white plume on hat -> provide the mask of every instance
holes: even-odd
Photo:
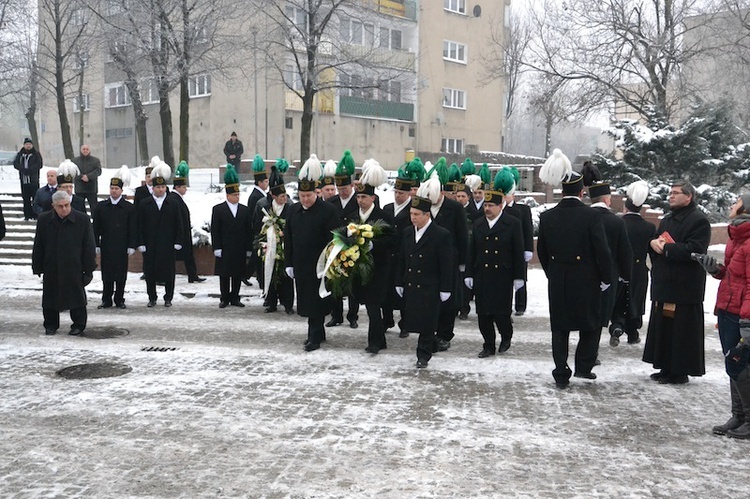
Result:
[[[363,163],[362,170],[362,174],[360,178],[361,183],[365,185],[369,185],[373,187],[378,187],[387,182],[387,173],[376,159],[370,158]]]
[[[334,177],[336,173],[337,165],[337,164],[334,160],[330,159],[325,163],[325,164],[323,168],[323,176],[330,177]]]
[[[59,165],[57,173],[59,175],[70,175],[74,177],[80,175],[80,171],[77,165],[69,159],[66,159]]]
[[[170,167],[166,162],[160,161],[155,167],[154,165],[151,175],[152,179],[156,177],[162,177],[167,181],[170,179],[172,172]]]
[[[634,205],[638,207],[642,206],[645,202],[649,194],[650,190],[647,182],[643,180],[639,180],[630,184],[627,189],[627,196]]]
[[[126,165],[122,165],[122,167],[118,170],[114,176],[114,178],[119,178],[123,184],[123,188],[128,187],[130,183],[131,179],[131,175],[129,169]]]
[[[315,154],[311,154],[309,158],[305,162],[301,168],[299,172],[299,179],[301,180],[318,181],[323,173],[323,169],[321,165],[320,161]]]
[[[471,190],[473,192],[479,188],[482,184],[482,180],[480,176],[475,174],[470,174],[465,177],[464,180],[465,185],[469,187]]]
[[[162,161],[158,155],[152,157],[148,166],[152,168],[155,167],[161,163],[162,163]]]
[[[431,178],[420,184],[417,193],[417,197],[429,199],[434,206],[439,201],[442,189],[441,183],[437,175],[433,175]]]
[[[540,180],[543,182],[553,186],[557,186],[569,175],[573,172],[572,166],[570,161],[560,149],[554,149],[551,156],[546,160],[539,173]]]

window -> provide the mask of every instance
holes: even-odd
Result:
[[[89,111],[89,94],[84,94],[73,97],[73,112],[76,113],[80,112],[81,110],[85,111]]]
[[[394,102],[401,102],[401,84],[399,81],[389,80],[384,80],[379,83],[378,89],[378,97],[380,100]]]
[[[386,28],[380,28],[380,32],[379,47],[394,50],[401,50],[402,46],[402,32],[398,30]]]
[[[340,34],[343,42],[370,47],[375,46],[375,28],[373,24],[359,21],[342,18],[340,21]]]
[[[198,97],[209,96],[211,93],[211,76],[206,74],[200,75],[190,78],[188,82],[188,86],[189,98]]]
[[[444,41],[443,52],[443,58],[450,61],[465,63],[467,62],[466,53],[466,45],[456,42],[448,41]]]
[[[444,8],[445,10],[461,14],[466,14],[466,0],[444,0]]]
[[[127,106],[131,104],[130,97],[126,87],[124,83],[121,82],[117,83],[109,84],[105,86],[105,107],[108,108]]]
[[[284,81],[288,88],[295,90],[303,90],[304,87],[301,76],[294,65],[286,65],[284,73]]]
[[[291,117],[285,117],[285,128],[288,129],[293,129],[293,118]]]
[[[306,12],[302,9],[298,7],[287,5],[285,8],[285,12],[287,17],[298,30],[304,33],[308,32],[307,31],[307,27],[308,17]]]
[[[193,44],[202,44],[207,43],[209,39],[209,35],[208,30],[204,24],[203,26],[193,27],[192,40]]]
[[[141,85],[140,92],[141,100],[142,104],[149,104],[158,103],[160,99],[159,98],[157,80],[154,78],[150,78],[142,80]]]
[[[81,26],[86,25],[89,19],[88,9],[85,7],[74,9],[71,13],[71,17],[72,21],[75,26]]]
[[[447,88],[443,88],[443,107],[461,109],[466,109],[465,92],[461,90]]]
[[[84,69],[88,67],[89,55],[87,51],[83,51],[78,53],[74,57],[74,66],[76,70],[80,70]]]
[[[443,138],[441,145],[441,152],[449,154],[464,154],[464,139],[455,139]]]

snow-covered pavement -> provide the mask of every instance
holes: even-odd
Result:
[[[0,295],[0,495],[4,497],[508,497],[735,497],[745,482],[740,471],[733,479],[730,471],[747,460],[748,443],[710,435],[710,427],[729,417],[728,384],[711,314],[706,314],[706,375],[682,386],[660,385],[649,380],[650,366],[640,361],[643,344],[609,347],[603,337],[596,382],[573,379],[568,391],[554,388],[546,306],[546,281],[540,269],[530,270],[529,313],[515,320],[514,344],[506,354],[478,360],[482,342],[472,313],[469,321],[459,321],[452,349],[433,358],[427,370],[414,369],[416,336],[401,340],[394,332],[388,334],[388,348],[375,357],[365,353],[367,321],[362,308],[359,329],[328,328],[328,341],[320,351],[304,353],[305,319],[281,314],[263,314],[257,286],[245,293],[246,308],[218,309],[216,277],[202,284],[189,284],[179,275],[173,308],[146,309],[145,285],[133,274],[128,281],[127,310],[97,310],[99,275],[90,286],[89,332],[109,327],[126,328],[129,334],[108,340],[65,335],[70,320],[64,315],[60,334],[50,337],[42,335],[40,281],[27,268],[1,267]],[[130,365],[132,371],[120,377],[69,381],[54,374],[62,368],[95,361]],[[717,287],[710,282],[705,308],[710,312]],[[172,347],[171,351],[144,351],[149,347]]]

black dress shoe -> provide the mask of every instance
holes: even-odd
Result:
[[[395,326],[395,323],[391,322],[389,322],[384,324],[384,329],[387,330]]]
[[[439,339],[437,342],[437,350],[438,352],[447,351],[450,347],[450,341]]]
[[[286,307],[285,308],[285,313],[288,315],[293,315],[295,312],[293,308],[294,307],[288,306]]]
[[[637,344],[641,342],[641,340],[638,333],[634,334],[636,335],[628,336],[627,343],[630,344]]]
[[[266,313],[273,313],[277,311],[277,307],[273,306],[269,306],[264,309],[265,314]]]
[[[151,308],[155,306],[156,305],[156,301],[154,300],[150,300],[147,305],[148,308]]]
[[[197,277],[195,278],[189,279],[189,283],[200,283],[206,281],[206,278]]]
[[[558,389],[567,389],[569,386],[569,381],[567,380],[563,381],[556,381],[556,383],[555,384]]]
[[[350,328],[355,329],[359,328],[358,327],[358,321],[356,320],[354,320],[349,322]]]
[[[511,344],[511,340],[502,340],[498,348],[498,353],[503,353],[507,351],[510,348]]]
[[[650,379],[655,381],[659,381],[662,377],[668,377],[668,374],[664,373],[664,371],[658,371],[660,372],[653,373],[650,375]]]
[[[428,362],[429,361],[420,359],[416,361],[416,366],[418,369],[422,369],[427,368],[428,364]]]
[[[242,281],[245,285],[250,287],[254,285],[248,280],[250,279],[243,279]]]
[[[380,348],[373,346],[369,346],[365,348],[365,350],[367,353],[376,354],[379,352]]]
[[[245,306],[240,300],[230,301],[230,305],[235,306],[240,308],[244,308]]]
[[[308,342],[308,343],[304,345],[303,349],[308,352],[316,350],[320,348],[320,344]]]
[[[145,274],[143,274],[140,276],[140,280],[145,280],[146,278],[145,279]]]
[[[83,331],[80,329],[76,328],[72,328],[69,332],[68,334],[74,336],[78,336],[82,335]]]
[[[657,381],[661,384],[685,384],[689,382],[689,379],[687,375],[671,375],[666,377],[662,377]]]
[[[409,337],[409,332],[405,330],[401,330],[399,334],[399,338],[405,338]]]
[[[458,316],[459,319],[462,320],[468,320],[468,313],[462,312],[460,312]]]
[[[56,330],[50,329],[45,329],[45,335],[54,335],[56,334]]]
[[[164,306],[168,308],[172,306],[172,304],[171,300],[165,300]]]
[[[342,321],[339,321],[335,319],[332,319],[326,323],[325,326],[326,327],[334,327],[339,325],[342,324]]]
[[[494,348],[491,350],[487,349],[483,349],[478,355],[478,358],[486,358],[495,355]]]
[[[587,373],[580,373],[576,372],[575,374],[574,372],[574,377],[580,378],[593,380],[597,378],[596,374],[591,372]]]
[[[525,312],[524,310],[519,310],[517,311],[516,311],[514,315],[517,316],[523,316]]]
[[[594,366],[599,366],[601,365],[601,361],[597,358],[595,361]]]
[[[127,308],[125,304],[126,303],[120,303],[115,306],[119,309],[125,309]]]
[[[111,308],[112,306],[111,302],[110,304],[105,303],[101,303],[98,307],[97,305],[97,309],[102,309]]]
[[[220,301],[219,308],[221,309],[226,308],[229,304],[229,302],[225,301]]]

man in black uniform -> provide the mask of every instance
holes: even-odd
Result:
[[[225,308],[229,305],[244,307],[240,299],[239,294],[245,271],[246,260],[252,250],[251,216],[248,208],[240,203],[240,189],[239,178],[232,165],[228,163],[224,178],[226,194],[226,202],[214,206],[212,211],[211,224],[211,233],[212,243],[215,259],[215,273],[219,275],[220,281],[220,301],[219,308]]]
[[[350,151],[346,150],[342,159],[338,164],[335,179],[338,194],[328,199],[328,202],[334,207],[337,218],[337,226],[342,226],[346,224],[346,220],[356,212],[358,208],[357,201],[352,184],[352,176],[355,170],[355,164]],[[326,327],[332,327],[337,326],[343,323],[343,298],[333,298],[333,307],[331,320],[326,323]],[[351,328],[358,328],[358,313],[359,305],[353,296],[349,296],[347,318]]]
[[[192,236],[192,226],[190,212],[189,208],[185,202],[184,197],[188,189],[187,182],[189,167],[185,161],[181,161],[176,170],[173,181],[173,191],[167,194],[178,206],[182,220],[183,234],[181,238],[184,244],[181,250],[176,252],[176,260],[183,261],[184,263],[189,283],[200,283],[206,280],[198,275],[193,249]]]
[[[503,211],[520,220],[523,235],[524,245],[524,283],[527,275],[528,263],[533,256],[534,243],[533,242],[533,227],[532,216],[530,207],[522,203],[517,203],[515,199],[515,194],[520,181],[520,174],[515,167],[511,167],[510,170],[514,178],[514,185],[511,191],[504,197],[505,207]],[[522,316],[525,312],[527,305],[527,286],[524,285],[515,291],[515,316]]]
[[[583,176],[572,171],[569,159],[557,148],[540,171],[540,177],[544,182],[555,185],[562,181],[563,199],[553,208],[541,214],[537,248],[540,262],[547,276],[553,357],[555,364],[552,374],[559,389],[567,387],[572,373],[567,363],[569,334],[571,330],[579,330],[580,337],[575,356],[575,376],[593,380],[597,376],[591,372],[596,360],[600,327],[600,292],[612,284],[611,267],[611,257],[600,215],[581,201],[583,193]]]
[[[483,207],[485,216],[475,221],[472,228],[467,265],[464,281],[467,287],[474,290],[479,329],[484,339],[483,348],[478,357],[483,358],[495,355],[496,334],[495,326],[502,339],[497,353],[502,353],[510,349],[513,332],[511,317],[513,291],[524,285],[523,237],[520,220],[504,213],[503,193],[514,189],[514,179],[509,170],[497,173],[492,191],[486,189]]]
[[[157,298],[156,283],[163,282],[165,286],[164,303],[165,307],[171,307],[174,294],[175,278],[175,261],[176,253],[187,243],[183,240],[184,232],[179,206],[175,201],[167,196],[167,180],[171,175],[171,171],[168,165],[161,163],[152,170],[153,195],[143,200],[137,207],[138,249],[143,255],[144,272],[149,300],[147,307],[155,307]]]
[[[638,181],[631,184],[627,190],[627,198],[624,205],[625,212],[622,218],[624,222],[632,252],[632,267],[631,276],[628,283],[619,283],[618,294],[610,328],[611,339],[609,343],[613,346],[619,345],[619,338],[623,332],[627,334],[627,344],[636,344],[641,342],[639,330],[642,326],[649,278],[649,272],[646,262],[650,241],[656,237],[656,229],[655,225],[643,219],[640,213],[641,209],[649,194],[648,184],[644,181]]]
[[[93,228],[97,251],[100,255],[102,280],[103,284],[102,303],[96,308],[101,309],[112,307],[114,293],[114,305],[118,308],[122,309],[126,308],[124,296],[124,291],[128,269],[128,257],[134,253],[137,245],[136,218],[135,207],[122,196],[123,189],[129,180],[129,174],[124,166],[110,181],[110,197],[105,200],[99,202],[93,214]]]
[[[266,170],[265,162],[261,156],[257,154],[254,158],[252,167],[254,179],[254,184],[247,201],[252,223],[252,218],[255,212],[256,204],[262,199],[267,199],[268,177]],[[260,264],[258,254],[253,252],[248,259],[246,270],[246,278],[243,282],[248,286],[252,285],[248,279],[255,274],[262,289],[262,275],[257,271]],[[251,230],[253,239],[258,234],[260,227],[252,226]]]
[[[223,151],[226,157],[226,162],[233,165],[238,173],[239,172],[241,157],[244,152],[244,148],[242,142],[237,137],[236,133],[233,131],[230,136],[230,139],[226,143]]]
[[[396,293],[403,298],[404,329],[419,333],[416,353],[417,357],[416,368],[426,368],[433,354],[438,348],[437,330],[441,304],[450,300],[453,287],[454,273],[453,250],[450,232],[432,221],[431,212],[432,202],[428,199],[417,196],[412,199],[410,214],[412,225],[402,233],[396,277]]]
[[[35,149],[31,138],[26,137],[23,146],[17,154],[14,160],[14,167],[19,173],[23,203],[24,219],[28,220],[36,218],[32,205],[36,192],[39,188],[39,172],[43,165],[43,160],[41,154]]]
[[[71,209],[69,193],[59,190],[53,196],[53,210],[41,214],[38,219],[32,254],[32,264],[33,274],[40,275],[44,274],[42,302],[45,334],[54,335],[59,327],[59,311],[69,310],[72,323],[69,335],[81,335],[86,328],[87,318],[85,286],[91,282],[96,265],[94,235],[89,218],[84,214]]]
[[[338,222],[334,207],[316,196],[315,188],[323,170],[318,159],[312,155],[300,169],[298,190],[300,202],[294,205],[289,215],[284,233],[285,269],[288,276],[295,281],[297,297],[297,313],[303,317],[307,317],[308,327],[308,335],[304,345],[304,351],[313,351],[320,348],[320,343],[325,340],[325,330],[324,323],[325,317],[330,310],[330,298],[321,298],[319,291],[320,279],[317,274],[317,263],[320,254],[333,237],[331,231],[337,227]]]

